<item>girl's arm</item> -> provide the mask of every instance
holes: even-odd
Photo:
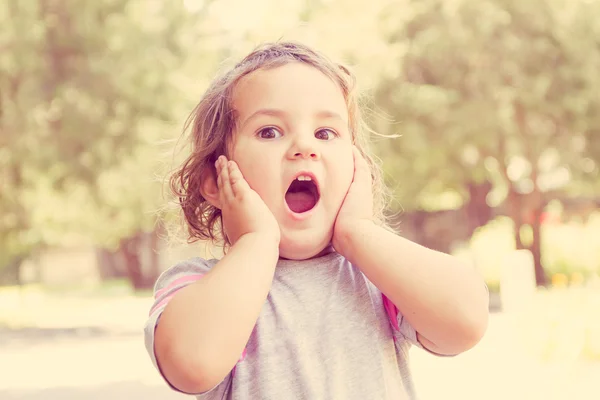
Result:
[[[226,256],[198,281],[180,290],[170,301],[161,316],[155,332],[155,353],[162,372],[168,381],[176,388],[187,393],[201,393],[211,389],[224,379],[234,366],[240,357],[254,327],[271,285],[278,257],[278,242],[257,233],[242,235],[230,249]]]
[[[462,261],[452,256],[428,249],[399,236],[367,220],[358,221],[340,234],[338,242],[339,251],[363,272],[396,306],[417,332],[417,337],[423,346],[435,353],[446,355],[454,355],[469,349],[479,342],[487,328],[489,295],[485,285],[474,269]]]

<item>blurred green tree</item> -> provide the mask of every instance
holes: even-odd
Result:
[[[94,2],[81,2],[70,0],[41,0],[32,2],[11,1],[0,4],[0,158],[0,266],[12,266],[17,272],[19,263],[33,252],[48,246],[91,244],[120,255],[126,262],[127,274],[136,288],[151,286],[157,272],[156,257],[151,256],[150,276],[143,276],[140,256],[140,239],[146,232],[155,235],[156,210],[163,201],[160,179],[156,179],[163,158],[158,143],[171,135],[165,131],[174,130],[170,124],[187,104],[181,91],[191,85],[181,79],[185,68],[192,68],[186,50],[197,51],[203,43],[202,9],[190,13],[181,2],[162,1],[149,3],[126,0],[102,0]],[[193,67],[199,71],[215,57],[205,53],[205,59],[193,58]]]
[[[388,40],[390,50],[396,54],[396,68],[388,68],[382,72],[375,101],[397,124],[381,119],[377,123],[378,130],[387,133],[401,133],[403,138],[381,148],[389,173],[402,178],[398,191],[401,205],[408,210],[423,209],[431,211],[467,205],[475,198],[480,202],[471,208],[489,216],[485,208],[498,207],[506,212],[514,222],[515,241],[518,248],[530,248],[534,257],[537,284],[543,285],[546,281],[541,261],[540,228],[543,211],[549,200],[560,196],[599,195],[598,149],[600,120],[600,27],[597,23],[600,13],[600,3],[594,2],[492,0],[418,1],[414,0],[401,9],[390,6],[381,16],[381,25]]]

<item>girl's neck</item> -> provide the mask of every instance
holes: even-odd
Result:
[[[333,245],[329,244],[321,251],[312,257],[304,260],[309,260],[319,258],[331,253],[335,251],[332,246]],[[291,260],[283,257],[279,257],[279,260],[289,261]],[[294,260],[297,261],[305,261],[303,260]]]

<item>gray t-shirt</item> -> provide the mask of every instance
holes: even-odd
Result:
[[[393,304],[354,266],[339,254],[334,252],[319,258],[301,261],[279,260],[270,291],[243,354],[231,373],[219,384],[207,392],[196,395],[198,399],[340,399],[346,400],[416,399],[408,362],[408,354],[411,343],[420,346],[416,339],[416,333]],[[158,367],[154,351],[154,332],[160,316],[169,301],[178,290],[195,281],[212,268],[219,261],[195,258],[176,265],[162,274],[155,285],[155,300],[145,327],[145,345],[156,368]]]

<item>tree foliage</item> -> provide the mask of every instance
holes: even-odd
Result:
[[[532,247],[535,258],[538,283],[544,283],[540,262],[539,225],[542,211],[549,200],[561,195],[598,195],[598,157],[600,90],[600,33],[596,22],[600,12],[600,5],[596,2],[490,0],[430,1],[411,1],[410,20],[405,24],[393,26],[386,33],[390,45],[401,48],[396,69],[381,80],[376,102],[399,123],[391,128],[400,131],[404,137],[385,149],[386,158],[395,175],[409,177],[400,187],[403,204],[410,209],[425,207],[431,209],[458,206],[469,200],[469,183],[492,182],[494,187],[487,200],[488,206],[504,205],[515,224],[517,247]],[[520,234],[524,224],[531,224],[534,234],[533,243],[527,246],[522,242]],[[384,19],[399,18],[391,11]],[[449,199],[446,204],[438,202]]]
[[[1,266],[16,257],[28,254],[40,246],[91,243],[115,246],[118,240],[139,229],[151,228],[154,218],[149,214],[159,203],[157,187],[151,176],[156,172],[157,153],[156,143],[164,134],[165,124],[172,121],[178,96],[171,71],[177,68],[183,55],[179,35],[186,13],[176,4],[155,2],[153,7],[127,0],[106,0],[89,3],[59,0],[41,0],[32,2],[3,2],[0,7],[0,170],[2,185],[0,196],[0,242]]]
[[[70,0],[39,0],[27,2],[8,1],[0,3],[0,268],[47,246],[94,245],[133,261],[146,233],[156,231],[157,211],[164,203],[162,180],[170,165],[173,146],[185,118],[218,67],[246,53],[262,40],[300,39],[350,63],[358,74],[360,87],[373,93],[371,123],[377,132],[402,136],[394,140],[378,140],[375,144],[405,216],[413,212],[416,230],[438,223],[425,223],[426,216],[445,219],[457,208],[468,222],[464,233],[437,231],[435,236],[468,236],[495,213],[508,214],[514,223],[517,246],[530,247],[536,256],[538,281],[542,282],[539,227],[544,206],[552,199],[597,198],[600,193],[600,51],[600,3],[591,1],[543,0],[404,0],[394,1],[326,0],[278,2],[274,0],[172,1],[99,0],[93,3]],[[524,239],[523,230],[533,231],[533,242]],[[447,251],[448,240],[436,243]]]

